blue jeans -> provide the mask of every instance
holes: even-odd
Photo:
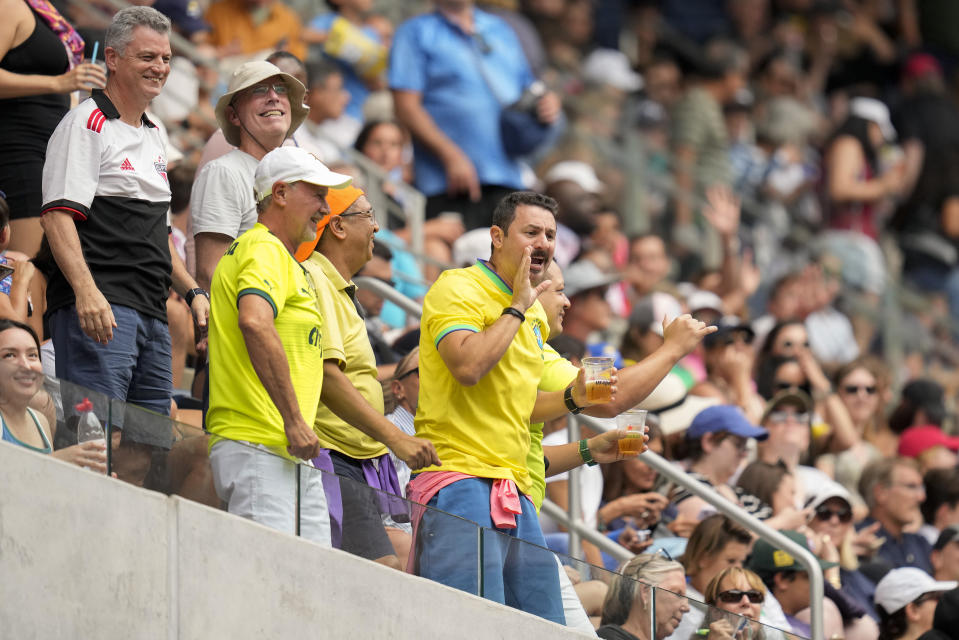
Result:
[[[493,480],[481,478],[467,478],[444,487],[430,501],[428,506],[438,510],[426,509],[419,527],[418,574],[430,579],[539,616],[560,624],[566,622],[559,583],[555,556],[547,550],[534,507],[525,496],[520,496],[524,513],[516,516],[517,527],[513,529],[494,529],[490,513],[490,494]],[[477,570],[482,557],[482,574]]]
[[[171,341],[167,324],[159,319],[146,316],[127,306],[111,305],[117,326],[113,331],[113,339],[105,345],[98,343],[82,332],[75,306],[61,308],[51,314],[49,324],[56,357],[56,374],[58,378],[101,393],[108,397],[139,406],[164,416],[169,416],[172,391]],[[124,420],[123,412],[114,411],[113,426],[123,429],[123,424],[132,420],[129,410]],[[162,446],[164,442],[155,442],[147,434],[134,439],[145,444],[156,444]],[[150,423],[150,416],[140,411],[138,423]],[[169,432],[159,437],[169,446]],[[102,422],[105,418],[97,407],[96,411]],[[65,412],[69,409],[65,395]]]

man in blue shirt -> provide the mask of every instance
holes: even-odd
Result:
[[[904,532],[905,527],[917,519],[920,505],[925,499],[925,490],[917,463],[911,459],[899,457],[879,460],[866,467],[862,474],[859,485],[860,492],[870,509],[869,517],[861,523],[860,528],[879,522],[880,526],[875,536],[886,539],[873,561],[874,565],[887,564],[889,569],[910,566],[922,569],[931,575],[933,571],[929,558],[931,549],[930,543],[920,534]],[[875,580],[884,568],[878,565],[872,573],[868,565],[862,565],[861,570]]]
[[[488,226],[494,205],[508,193],[523,188],[520,164],[505,152],[499,126],[501,108],[517,101],[534,79],[515,33],[501,18],[474,8],[472,0],[436,0],[436,11],[415,17],[400,25],[395,35],[390,56],[388,83],[393,93],[397,117],[413,134],[416,186],[428,197],[427,217],[433,217],[444,211],[461,211],[467,229]],[[556,94],[548,92],[536,101],[535,110],[540,122],[551,124],[559,119],[561,106]]]

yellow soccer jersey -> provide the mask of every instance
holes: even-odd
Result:
[[[210,329],[209,333],[210,405],[207,417],[207,428],[213,435],[211,445],[220,437],[257,443],[276,448],[282,453],[288,445],[281,416],[253,368],[238,322],[238,303],[243,295],[260,295],[273,306],[274,322],[288,362],[292,384],[304,420],[311,425],[314,420],[321,390],[323,354],[321,344],[323,322],[310,278],[282,243],[264,226],[258,223],[233,243],[218,264],[212,280]]]
[[[530,493],[531,483],[527,463],[530,441],[529,419],[534,406],[543,367],[543,346],[548,327],[545,312],[538,301],[526,312],[526,318],[503,357],[476,385],[465,387],[456,381],[439,355],[437,344],[453,332],[462,330],[480,332],[496,322],[512,298],[511,288],[483,261],[471,267],[443,272],[425,296],[420,343],[420,394],[415,422],[417,435],[433,441],[443,467],[429,467],[424,470],[455,471],[479,477],[513,479],[522,493]]]
[[[325,322],[322,342],[324,360],[334,359],[352,384],[375,410],[382,414],[384,410],[382,386],[378,380],[375,357],[365,326],[348,291],[348,287],[355,287],[352,282],[344,280],[327,258],[315,251],[303,264],[313,278],[321,311]],[[319,403],[313,427],[323,447],[335,450],[353,458],[364,459],[380,456],[388,452],[387,447],[340,419],[325,404]]]
[[[574,365],[564,358],[550,345],[545,344],[543,350],[544,366],[542,376],[538,387],[540,391],[551,392],[563,390],[573,382],[578,374],[578,370]],[[531,423],[530,428],[530,449],[527,462],[532,482],[530,497],[538,512],[545,497],[546,487],[546,471],[544,462],[542,441],[544,436],[543,431],[544,423]]]

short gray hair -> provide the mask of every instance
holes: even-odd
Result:
[[[271,194],[266,196],[262,199],[256,203],[256,210],[258,215],[263,214],[271,205],[273,201],[273,196]]]
[[[118,54],[122,55],[133,37],[133,30],[139,26],[144,26],[164,35],[170,34],[171,28],[171,23],[169,18],[153,8],[144,6],[130,6],[119,11],[115,14],[111,23],[107,29],[104,40],[105,46],[114,49]]]

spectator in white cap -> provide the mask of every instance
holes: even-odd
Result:
[[[596,217],[600,207],[600,196],[604,188],[591,165],[580,161],[562,161],[551,167],[544,177],[544,193],[555,199],[558,204],[556,249],[553,257],[564,269],[581,252],[581,239],[590,235],[596,227]]]
[[[257,164],[267,153],[281,146],[286,138],[301,125],[309,110],[303,103],[305,88],[301,82],[269,62],[260,60],[246,63],[238,67],[231,77],[227,92],[218,100],[215,110],[217,121],[227,142],[237,148],[205,165],[198,173],[191,193],[191,211],[195,247],[197,279],[201,287],[208,289],[218,261],[233,241],[257,222],[257,212],[253,194],[253,179]]]
[[[832,584],[858,604],[878,623],[879,617],[873,605],[875,585],[869,578],[859,571],[859,556],[867,556],[872,553],[868,541],[876,539],[874,533],[878,526],[857,533],[853,527],[853,511],[851,494],[844,486],[830,480],[808,487],[804,507],[812,510],[812,517],[808,525],[817,539],[817,555],[823,560],[839,562],[839,581]]]
[[[348,185],[350,177],[332,172],[314,156],[298,147],[281,147],[266,154],[256,168],[253,184],[259,217],[256,225],[230,245],[213,274],[210,340],[210,405],[205,424],[211,434],[210,460],[216,492],[230,512],[293,534],[298,523],[301,536],[329,546],[330,542],[329,514],[319,473],[305,473],[294,462],[316,458],[322,448],[313,427],[322,388],[323,366],[322,336],[325,329],[313,284],[292,254],[301,243],[315,238],[318,223],[330,210],[325,198],[329,187]]]
[[[584,259],[576,262],[564,270],[565,282],[565,294],[570,300],[571,305],[564,318],[563,333],[579,340],[587,345],[588,356],[609,356],[614,358],[614,365],[619,369],[622,365],[622,357],[617,349],[597,336],[608,328],[612,319],[611,307],[606,298],[608,286],[621,279],[620,275],[603,273],[593,262]]]
[[[892,570],[883,577],[876,586],[875,600],[880,616],[880,640],[914,640],[932,628],[936,607],[943,593],[956,588],[959,584],[955,581],[937,581],[920,569],[912,567],[905,567]]]
[[[583,62],[583,76],[586,81],[595,85],[611,87],[625,93],[633,93],[643,88],[643,77],[633,70],[629,58],[618,49],[598,48],[591,52]]]

